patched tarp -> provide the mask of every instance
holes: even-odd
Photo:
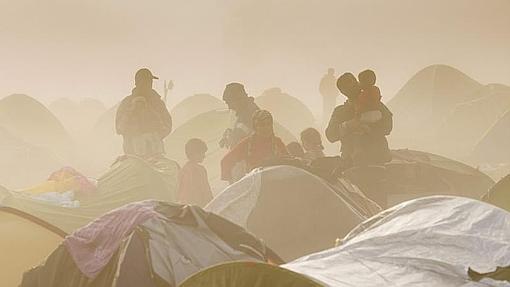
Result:
[[[48,258],[43,264],[25,273],[21,287],[43,286],[64,287],[151,286],[175,286],[190,276],[208,267],[225,262],[242,260],[260,262],[270,261],[282,263],[278,256],[260,241],[240,227],[216,215],[208,213],[198,207],[153,201],[144,201],[127,205],[106,214],[68,236],[65,240]]]
[[[136,157],[125,157],[124,159],[116,162],[98,181],[97,191],[89,194],[83,194],[78,199],[80,207],[66,207],[35,199],[29,194],[5,190],[0,190],[0,205],[16,208],[33,216],[44,220],[69,233],[78,228],[85,225],[102,214],[131,202],[149,199],[168,201],[174,201],[177,187],[177,180],[179,168],[178,164],[172,160],[162,159],[151,163]]]
[[[288,269],[302,274],[321,282],[326,286],[508,286],[508,282],[498,282],[493,279],[485,278],[478,282],[468,275],[468,270],[483,273],[496,271],[497,267],[510,266],[510,214],[506,211],[480,201],[466,198],[443,196],[433,196],[405,202],[387,210],[362,223],[343,239],[343,244],[335,248],[306,256],[282,266]]]
[[[265,241],[280,255],[286,260],[291,260],[307,254],[334,246],[336,239],[344,236],[355,226],[379,211],[378,207],[362,195],[357,188],[346,181],[340,181],[334,186],[322,179],[302,169],[292,166],[275,166],[256,169],[234,184],[230,186],[212,200],[205,209],[222,216],[244,227]]]

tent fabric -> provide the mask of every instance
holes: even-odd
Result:
[[[92,193],[82,193],[74,199],[79,201],[79,207],[66,207],[55,203],[34,199],[32,195],[4,189],[0,191],[0,204],[18,209],[50,223],[69,233],[80,227],[84,226],[102,214],[129,203],[149,199],[168,201],[174,201],[177,187],[177,179],[179,168],[177,163],[168,159],[160,159],[154,162],[149,162],[140,158],[129,156],[114,163],[110,169],[98,180],[97,191]]]
[[[490,177],[476,169],[454,160],[430,153],[413,150],[404,149],[392,151],[393,160],[382,167],[365,167],[355,168],[345,171],[343,175],[360,188],[369,198],[373,199],[383,207],[389,207],[404,201],[426,196],[443,195],[463,196],[478,199],[487,192],[494,182]]]
[[[509,283],[497,282],[492,279],[484,279],[479,282],[472,280],[468,274],[469,268],[479,273],[494,272],[496,268],[510,265],[510,213],[488,204],[472,199],[447,196],[433,196],[405,202],[382,212],[359,225],[344,238],[342,245],[334,248],[306,256],[282,266],[290,270],[306,275],[328,286],[502,286]]]
[[[321,285],[305,276],[277,266],[258,262],[230,262],[211,267],[193,275],[183,282],[179,287],[236,287],[240,286],[247,287],[263,287],[267,286],[278,287],[320,287]]]
[[[135,227],[149,219],[157,216],[159,214],[154,211],[154,202],[150,201],[131,203],[124,207],[108,213],[95,220],[86,226],[67,236],[64,242],[69,252],[83,274],[90,278],[94,278],[109,261],[119,246],[122,239],[132,232]],[[100,250],[96,246],[101,246]]]
[[[84,286],[175,286],[191,275],[207,267],[224,262],[241,260],[252,261],[272,261],[281,262],[278,256],[257,239],[238,226],[213,214],[208,213],[196,206],[179,205],[155,201],[146,201],[130,204],[112,211],[72,234],[49,257],[45,263],[25,273],[22,286]],[[67,242],[71,238],[83,238],[76,235],[86,235],[84,241],[72,246]],[[77,259],[72,250],[78,248],[83,248],[88,254]],[[125,225],[124,221],[131,223]],[[111,235],[112,238],[104,238]]]
[[[482,200],[489,203],[499,207],[508,211],[510,211],[510,174],[509,174],[496,183],[482,198]]]
[[[346,181],[340,182],[334,187],[322,179],[302,169],[291,166],[274,166],[254,170],[236,183],[230,186],[212,200],[205,209],[228,219],[242,226],[269,244],[284,260],[288,261],[304,255],[334,246],[335,240],[345,235],[354,227],[368,217],[363,216],[367,211],[361,211],[349,203],[347,199],[353,200],[350,189],[355,193],[355,188]],[[358,202],[369,201],[361,193],[356,193]]]
[[[21,281],[22,275],[25,270],[40,263],[50,252],[60,244],[66,234],[61,230],[39,219],[18,210],[0,205],[0,266],[3,266],[0,270],[1,286],[11,287],[18,286]]]

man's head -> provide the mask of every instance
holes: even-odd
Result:
[[[256,136],[257,135],[263,137],[270,137],[274,135],[273,124],[273,118],[270,112],[266,110],[257,110],[253,115],[252,121]]]
[[[303,147],[306,151],[317,150],[323,150],[324,148],[322,144],[322,141],[320,133],[316,129],[312,128],[307,128],[301,132],[301,140]]]
[[[245,102],[248,97],[246,92],[244,86],[240,83],[233,82],[226,85],[223,95],[223,99],[227,105],[229,109],[236,111],[238,111],[240,107]]]
[[[348,99],[352,100],[356,98],[359,94],[361,91],[361,89],[357,79],[356,78],[352,73],[343,73],[337,80],[337,87],[343,95],[344,94]]]
[[[208,149],[206,144],[203,140],[196,138],[191,138],[185,145],[185,152],[188,159],[189,160],[196,163],[202,163],[205,158],[205,153],[206,153]]]
[[[152,74],[150,70],[146,68],[142,68],[137,71],[135,75],[135,86],[139,88],[146,89],[152,89],[153,80],[159,78]]]
[[[359,82],[361,87],[364,88],[371,86],[374,86],[376,82],[376,75],[374,71],[369,69],[362,71],[358,76]]]

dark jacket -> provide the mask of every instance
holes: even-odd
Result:
[[[347,122],[355,118],[355,108],[353,103],[347,101],[342,105],[336,107],[332,115],[326,130],[326,137],[332,143],[340,141],[342,157],[348,160],[356,161],[353,157],[355,150],[360,150],[364,158],[362,161],[365,164],[380,164],[391,160],[391,155],[386,137],[391,133],[393,126],[392,114],[386,106],[382,103],[380,105],[380,110],[382,114],[382,119],[375,123],[369,125],[370,130],[368,133],[360,135],[354,133],[342,124]]]
[[[149,133],[156,133],[163,139],[172,131],[172,120],[170,114],[167,109],[165,104],[157,92],[153,90],[147,91],[141,91],[135,88],[130,96],[126,97],[121,103],[117,111],[115,124],[117,133],[124,136],[136,136]]]

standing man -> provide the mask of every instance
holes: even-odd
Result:
[[[231,149],[243,139],[253,133],[252,117],[254,113],[260,109],[255,103],[253,97],[249,97],[245,90],[244,86],[240,83],[235,82],[227,84],[223,94],[223,99],[229,109],[235,112],[236,120],[233,128],[228,128],[224,133],[219,146]]]
[[[249,97],[246,92],[244,86],[240,83],[233,82],[226,85],[223,95],[223,99],[229,109],[235,112],[236,119],[233,128],[226,129],[219,143],[221,147],[231,150],[235,148],[243,139],[253,134],[254,130],[252,120],[254,113],[260,109],[255,103],[253,97]],[[229,173],[231,174],[229,181],[233,183],[246,174],[248,168],[245,161],[235,162]]]
[[[172,127],[172,119],[160,95],[152,88],[153,84],[153,80],[158,78],[153,75],[150,70],[144,68],[137,71],[135,75],[135,87],[132,91],[132,94],[123,99],[117,111],[116,118],[116,132],[123,137],[123,145],[124,153],[128,155],[135,155],[145,158],[162,156],[164,153],[164,148],[163,139],[170,134]]]
[[[326,125],[328,120],[336,105],[336,100],[338,95],[338,91],[336,85],[336,80],[335,71],[333,68],[329,68],[327,74],[321,79],[319,87],[319,91],[323,99],[323,124]]]

